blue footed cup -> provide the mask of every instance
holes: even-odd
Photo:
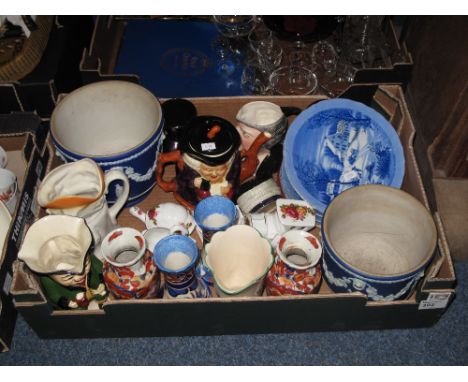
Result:
[[[130,189],[128,201],[126,207],[137,204],[150,193],[155,184],[155,170],[160,149],[164,122],[162,111],[159,101],[152,93],[140,85],[125,81],[103,81],[83,86],[70,93],[57,104],[51,116],[51,134],[57,156],[67,163],[85,158],[91,158],[106,172],[112,169],[118,169],[124,172],[129,179]],[[122,186],[116,182],[109,187],[108,202],[112,204],[117,200]]]
[[[194,218],[198,226],[202,230],[203,236],[203,244],[206,244],[210,242],[213,235],[217,232],[225,230],[236,223],[237,219],[237,209],[234,203],[228,198],[221,196],[209,196],[198,203],[194,211]]]
[[[199,256],[198,248],[194,240],[188,237],[181,235],[170,235],[160,240],[153,249],[153,258],[155,263],[158,268],[165,276],[165,286],[170,298],[183,297],[189,298],[204,297],[209,297],[210,292],[202,280],[197,277],[196,267]]]

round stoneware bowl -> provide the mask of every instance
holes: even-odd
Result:
[[[51,117],[51,135],[57,150],[57,155],[67,162],[74,161],[87,157],[97,162],[104,171],[117,168],[126,174],[130,183],[130,191],[127,206],[136,204],[149,194],[155,184],[155,171],[160,145],[162,141],[163,119],[160,103],[152,93],[140,85],[124,81],[102,81],[81,87],[64,97],[55,108]],[[107,199],[111,203],[116,202],[120,184],[111,185]]]
[[[322,238],[324,246],[323,266],[324,276],[332,290],[336,292],[352,292],[357,291],[367,294],[368,298],[374,301],[403,299],[411,293],[416,283],[424,274],[425,269],[431,260],[436,246],[437,234],[434,222],[429,212],[421,203],[408,193],[392,187],[379,185],[363,185],[346,190],[335,198],[326,209],[322,224]]]

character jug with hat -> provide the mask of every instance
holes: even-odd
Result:
[[[26,263],[29,269],[37,274],[48,300],[55,309],[97,309],[104,301],[107,295],[107,291],[102,280],[102,264],[92,253],[92,235],[86,224],[84,219],[76,217],[63,215],[50,215],[42,218],[32,224],[28,231],[18,254],[18,258]]]

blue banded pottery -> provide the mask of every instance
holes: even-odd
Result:
[[[317,220],[321,222],[321,216],[332,199],[345,190],[362,184],[381,184],[399,188],[403,180],[405,165],[403,149],[395,129],[384,117],[366,105],[346,99],[331,99],[316,103],[298,115],[287,132],[284,145],[282,171],[282,184],[288,197],[297,199],[295,193],[310,204],[317,212]]]
[[[371,301],[390,301],[404,298],[410,295],[419,279],[424,275],[425,269],[432,259],[437,239],[436,227],[429,212],[421,203],[408,193],[391,187],[379,185],[364,185],[347,190],[335,198],[325,211],[322,227],[322,237],[324,249],[323,266],[323,274],[331,289],[336,292],[363,292]]]
[[[162,136],[164,121],[159,101],[150,91],[139,85],[124,81],[103,81],[84,86],[67,95],[56,107],[51,118],[51,133],[57,155],[66,162],[75,161],[87,157],[93,159],[106,172],[112,169],[119,169],[127,175],[130,183],[130,190],[127,207],[136,204],[149,194],[156,182],[155,172]],[[121,186],[117,183],[109,187],[108,201],[113,204],[118,198]]]
[[[203,235],[203,243],[204,245],[210,242],[212,237],[216,232],[225,230],[236,223],[237,219],[237,210],[235,204],[228,198],[221,196],[211,196],[204,199],[196,205],[194,212],[194,218],[197,225],[201,228]]]
[[[194,240],[186,236],[178,235],[170,235],[160,240],[153,249],[153,258],[159,270],[164,274],[165,282],[165,287],[169,298],[190,298],[211,297],[211,291],[199,269],[197,267],[197,262],[199,259],[199,253],[198,248]]]

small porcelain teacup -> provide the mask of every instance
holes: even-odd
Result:
[[[237,223],[237,209],[234,203],[228,198],[220,196],[211,196],[204,199],[196,205],[194,213],[195,222],[202,229],[203,244],[209,243],[212,237],[216,232],[223,231]]]
[[[115,169],[104,174],[100,167],[90,159],[84,159],[80,161],[64,164],[51,171],[42,181],[37,194],[37,199],[40,206],[46,209],[49,214],[62,214],[84,218],[92,233],[95,247],[95,256],[103,260],[100,248],[103,237],[117,227],[117,215],[126,203],[129,192],[129,182],[127,177],[122,171]],[[123,185],[122,191],[114,205],[108,207],[106,193],[109,186],[113,181],[121,181]]]
[[[7,169],[0,168],[0,201],[4,203],[11,214],[13,214],[16,206],[18,189],[18,185],[16,175],[11,171]]]
[[[183,230],[179,227],[184,227],[188,234],[192,233],[195,227],[195,223],[192,216],[186,208],[176,203],[168,202],[159,204],[157,207],[152,208],[145,213],[141,208],[134,206],[129,209],[130,214],[144,222],[147,229],[156,228],[154,227],[165,228],[171,230],[176,227],[180,230],[182,234],[185,234]]]

